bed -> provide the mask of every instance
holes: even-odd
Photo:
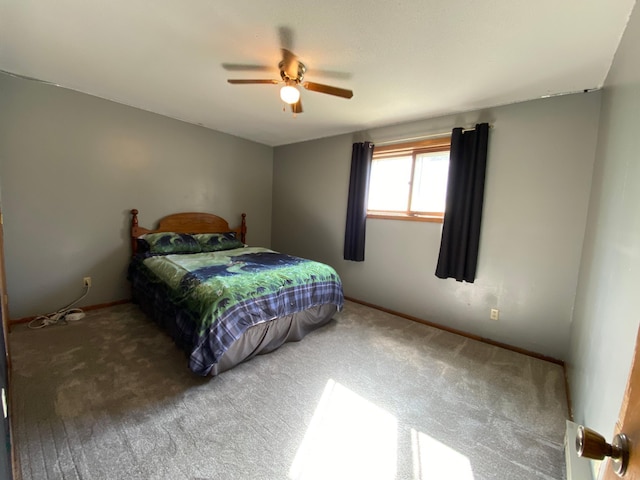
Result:
[[[310,332],[326,324],[342,307],[344,300],[341,281],[334,269],[325,264],[276,252],[266,248],[246,245],[246,215],[242,213],[240,226],[231,229],[227,220],[213,214],[192,212],[169,215],[161,219],[156,229],[139,227],[137,209],[131,209],[131,244],[133,253],[128,271],[128,278],[131,283],[132,298],[150,318],[164,329],[187,355],[189,368],[197,375],[214,376],[260,354],[269,353],[287,342],[300,340]]]

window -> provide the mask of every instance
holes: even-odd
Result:
[[[367,213],[368,217],[378,218],[412,220],[442,222],[444,216],[449,159],[450,137],[443,137],[424,141],[377,147],[374,150],[369,185],[368,209]]]

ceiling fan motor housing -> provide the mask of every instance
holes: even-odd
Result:
[[[306,71],[306,67],[303,63],[298,61],[298,65],[297,74],[296,78],[291,78],[285,70],[285,62],[281,61],[278,66],[280,70],[281,77],[286,84],[293,83],[298,84],[302,82],[304,75]]]

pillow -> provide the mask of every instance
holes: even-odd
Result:
[[[202,252],[212,252],[245,247],[244,244],[236,238],[235,232],[228,232],[226,233],[217,233],[197,234],[193,235],[201,247]]]
[[[153,254],[174,254],[197,253],[202,251],[199,243],[192,235],[170,232],[161,232],[159,233],[153,233],[145,234],[138,238],[138,245],[142,247],[140,252],[147,252]]]

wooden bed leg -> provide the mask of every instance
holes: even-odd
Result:
[[[242,216],[241,224],[240,239],[242,243],[246,243],[246,233],[247,229],[246,224],[246,213],[242,213],[241,218]]]
[[[138,210],[136,209],[132,209],[131,212],[132,216],[131,220],[132,244],[132,253],[134,256],[137,252],[137,239],[133,237],[135,236],[133,235],[134,229],[138,228]]]

